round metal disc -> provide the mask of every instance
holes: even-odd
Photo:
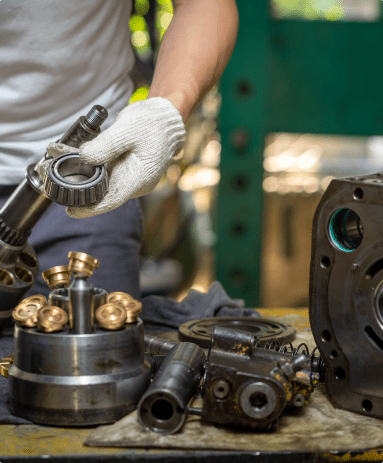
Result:
[[[240,317],[214,317],[210,318],[200,319],[187,322],[179,327],[179,336],[182,341],[191,342],[206,348],[210,346],[210,339],[215,327],[219,325],[223,327],[252,334],[260,340],[261,344],[276,338],[281,343],[285,341],[290,341],[294,339],[296,330],[292,325],[284,325],[273,320],[262,318]]]

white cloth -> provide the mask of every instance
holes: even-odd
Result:
[[[181,116],[179,112],[170,101],[164,98],[157,97],[134,103],[120,112],[115,123],[93,140],[82,145],[79,150],[81,160],[92,165],[107,164],[109,179],[109,191],[103,200],[98,204],[87,207],[68,208],[67,212],[71,217],[82,218],[89,217],[115,209],[130,199],[147,194],[155,187],[164,173],[172,158],[180,150],[185,139],[185,127]]]
[[[134,65],[134,56],[130,41],[129,21],[132,4],[131,0],[0,0],[0,184],[17,184],[23,179],[26,167],[42,157],[49,142],[56,141],[75,121],[80,115],[85,115],[95,103],[106,107],[110,115],[103,128],[114,122],[116,114],[126,106],[133,89],[132,81],[127,75]]]

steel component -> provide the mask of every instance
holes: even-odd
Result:
[[[94,316],[94,306],[93,301],[94,289],[92,285],[87,281],[87,277],[82,273],[75,272],[74,275],[74,280],[68,291],[70,303],[70,320],[71,332],[77,334],[88,334],[93,332]]]
[[[30,165],[26,172],[26,178],[15,190],[0,210],[0,297],[1,301],[0,320],[0,329],[6,325],[12,318],[12,311],[25,294],[33,285],[39,271],[37,257],[27,240],[34,226],[52,203],[51,199],[42,192],[43,182],[36,169],[36,165]],[[107,116],[107,111],[100,106],[94,106],[86,117],[81,117],[58,141],[78,148],[83,142],[93,139],[100,131],[100,126]],[[42,160],[46,161],[46,155]]]
[[[326,366],[326,388],[329,398],[335,407],[382,419],[383,415],[383,389],[381,385],[383,378],[383,258],[382,173],[358,177],[333,180],[322,197],[314,216],[313,227],[310,279],[310,321],[313,334]]]
[[[67,288],[54,290],[49,294],[49,305],[53,305],[61,308],[66,311],[69,317],[70,325],[72,328],[71,313],[71,308],[69,296],[69,289]],[[94,288],[93,295],[93,303],[92,312],[94,313],[98,307],[106,303],[107,303],[107,294],[105,290],[98,288]]]
[[[79,252],[73,252],[73,251],[68,254],[69,263],[69,267],[72,273],[81,273],[88,278],[92,275],[95,269],[99,267],[101,261],[85,253]]]
[[[42,274],[43,279],[47,282],[48,285],[51,290],[62,288],[66,288],[70,285],[71,281],[71,271],[69,266],[56,266],[44,271]]]
[[[63,310],[57,307],[51,306],[46,306],[39,309],[37,313],[37,327],[39,331],[46,333],[50,333],[63,330],[69,319],[67,313]]]
[[[63,426],[88,426],[114,422],[134,410],[143,392],[149,385],[151,372],[149,363],[144,356],[144,333],[142,321],[138,320],[137,324],[125,326],[121,331],[105,331],[95,328],[94,333],[81,335],[71,334],[69,329],[48,334],[40,332],[35,328],[27,329],[15,326],[15,361],[9,372],[10,390],[10,406],[13,413],[39,424]]]
[[[204,370],[204,365],[206,357],[202,349],[194,344],[190,343],[182,343],[173,347],[162,364],[148,389],[142,397],[138,405],[138,418],[140,423],[144,426],[155,432],[163,434],[172,434],[178,431],[182,426],[185,419],[185,411],[188,403],[196,391]]]
[[[145,347],[145,351],[153,355],[165,355],[169,353],[172,348],[178,344],[178,343],[171,341],[164,340],[152,335],[146,333],[144,337]]]
[[[123,306],[116,303],[108,303],[99,307],[95,313],[95,317],[100,327],[109,330],[118,330],[122,328],[125,324],[127,316],[126,310]]]
[[[4,377],[8,378],[9,374],[9,370],[12,365],[14,362],[14,354],[11,354],[1,359],[0,364],[0,374]]]
[[[78,207],[83,206],[88,206],[99,203],[104,198],[108,191],[108,175],[105,166],[94,166],[81,162],[80,157],[78,153],[66,153],[54,159],[48,166],[44,180],[44,186],[47,196],[53,201],[61,205]]]
[[[201,347],[209,348],[212,334],[216,326],[224,327],[233,330],[250,333],[255,336],[264,344],[272,339],[277,338],[281,341],[290,340],[294,339],[296,329],[291,325],[285,325],[275,321],[262,318],[238,317],[214,317],[189,321],[179,327],[179,335],[181,340],[195,343]]]
[[[300,353],[299,349],[294,353],[278,352],[279,344],[277,340],[270,341],[266,348],[258,347],[260,340],[256,341],[252,334],[229,329],[221,326],[216,326],[213,334],[206,369],[203,389],[204,393],[201,420],[205,422],[269,430],[276,426],[277,420],[287,405],[294,406],[301,406],[306,405],[316,383],[311,367],[312,363],[310,356]],[[281,350],[288,348],[285,343]]]

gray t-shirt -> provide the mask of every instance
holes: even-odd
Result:
[[[103,127],[110,125],[115,119],[117,113],[126,105],[133,90],[133,84],[128,75],[134,64],[134,56],[130,41],[129,21],[132,5],[131,0],[0,0],[0,184],[17,184],[23,179],[26,167],[42,157],[49,142],[57,140],[75,121],[80,115],[84,115],[96,103],[106,107],[110,115]]]

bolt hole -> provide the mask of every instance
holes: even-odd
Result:
[[[329,268],[331,264],[331,262],[329,258],[330,257],[324,256],[323,256],[320,262],[321,267],[325,269]]]
[[[331,338],[331,334],[328,330],[324,330],[322,333],[321,338],[323,342],[330,342]]]
[[[359,200],[363,199],[364,193],[362,189],[360,188],[356,188],[353,195],[354,199]]]
[[[370,412],[372,409],[372,402],[370,400],[366,399],[362,402],[363,411]]]
[[[338,356],[338,354],[336,350],[333,350],[330,352],[330,356],[332,359],[336,359]]]
[[[264,393],[258,392],[256,392],[251,395],[249,399],[251,406],[259,410],[260,409],[264,408],[266,406],[268,402],[267,397]]]
[[[340,367],[336,367],[334,371],[335,378],[340,381],[344,379],[345,379],[346,374],[344,369]]]

